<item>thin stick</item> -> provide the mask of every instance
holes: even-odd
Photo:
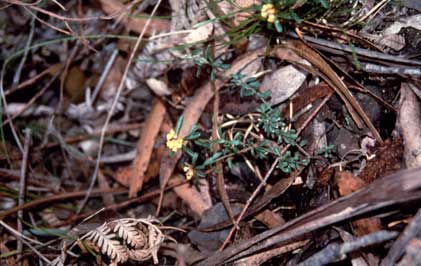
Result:
[[[87,202],[87,201],[96,181],[99,169],[102,153],[106,130],[116,107],[124,86],[124,83],[126,79],[131,65],[135,56],[135,54],[139,47],[145,33],[149,25],[151,20],[158,8],[162,0],[158,0],[151,14],[146,22],[144,27],[138,38],[127,63],[114,99],[112,105],[105,122],[101,133],[98,152],[97,159],[93,175],[92,174],[91,182],[89,186],[88,191],[85,197],[79,206],[77,213],[79,214]]]
[[[12,89],[15,89],[18,85],[20,78],[21,72],[29,52],[29,48],[32,42],[35,29],[35,20],[33,17],[31,20],[31,28],[29,34],[27,43],[25,45],[24,52],[21,60],[13,78]],[[3,65],[3,66],[0,79],[0,89],[2,100],[4,104],[4,110],[7,110],[7,103],[4,90],[3,85],[4,72],[6,71],[5,67],[7,63],[7,59]],[[17,145],[22,153],[24,153],[23,147],[20,141],[19,137],[13,124],[12,122],[10,126],[13,135],[15,139]],[[10,115],[6,112],[5,111],[7,119],[10,119]],[[2,129],[0,130],[3,130],[3,126],[2,124]],[[1,106],[1,101],[0,103],[0,108]]]
[[[25,135],[24,150],[21,168],[20,180],[19,191],[18,201],[18,205],[21,206],[25,203],[26,186],[26,182],[28,159],[29,151],[31,136],[31,130],[27,128],[26,130],[25,128]],[[23,228],[22,224],[23,218],[23,210],[19,210],[21,211],[18,211],[17,224],[17,229],[20,235],[21,233],[22,235]],[[22,239],[18,237],[17,242],[18,260],[20,260],[22,256],[23,246]]]
[[[58,77],[61,71],[60,71],[56,73],[49,82],[28,101],[25,105],[25,106],[12,116],[8,115],[8,119],[1,124],[2,127],[10,123],[11,124],[11,128],[13,128],[12,121],[22,114],[24,112],[34,103],[40,98],[53,83]]]
[[[18,239],[24,243],[26,245],[36,254],[49,265],[50,265],[51,262],[45,257],[35,248],[28,242],[28,240],[35,243],[35,244],[42,245],[44,245],[43,244],[37,241],[27,237],[17,231],[11,227],[1,220],[0,221],[0,225],[1,225],[11,233]]]
[[[95,88],[91,97],[91,101],[92,103],[95,102],[96,98],[98,95],[102,86],[110,71],[112,66],[114,65],[114,62],[117,57],[118,53],[118,49],[115,49],[112,53],[110,58],[107,63],[104,70],[103,71],[99,80],[97,83]]]
[[[18,212],[17,211],[30,209],[47,203],[51,204],[53,202],[59,201],[67,199],[80,198],[86,195],[87,191],[77,191],[75,192],[63,193],[51,196],[44,197],[31,201],[19,206],[17,206],[2,212],[0,212],[0,219],[3,219]],[[94,197],[100,196],[106,193],[112,193],[127,194],[127,189],[121,188],[112,188],[110,189],[93,189],[91,192],[91,196]]]
[[[102,19],[103,20],[107,20],[111,19],[117,15],[117,14],[106,16],[85,17],[81,18],[75,17],[67,17],[59,15],[44,9],[38,7],[33,5],[25,5],[25,3],[21,1],[13,0],[5,0],[5,2],[17,5],[24,6],[25,6],[39,12],[60,20],[74,22],[78,22],[94,20]]]

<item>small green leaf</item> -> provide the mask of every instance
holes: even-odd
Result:
[[[302,21],[302,19],[293,11],[295,10],[290,10],[290,14],[293,19],[294,19],[296,23],[301,23]]]
[[[200,132],[196,132],[192,134],[191,134],[184,138],[186,140],[194,140],[200,137],[201,136]]]
[[[209,149],[211,148],[211,145],[209,141],[204,139],[197,139],[199,140],[195,140],[194,143],[199,146]]]
[[[320,4],[326,9],[330,8],[329,7],[329,4],[327,0],[319,0]]]
[[[199,138],[201,134],[198,132],[197,131],[198,127],[197,124],[193,124],[189,132],[185,138],[183,139],[188,140],[193,140]]]
[[[195,175],[201,178],[204,178],[205,176],[205,175],[202,171],[198,170],[196,170]]]
[[[202,165],[205,166],[207,166],[213,163],[217,158],[221,156],[222,153],[221,152],[217,152],[215,153],[210,157],[206,159]]]
[[[184,120],[184,116],[182,114],[177,121],[175,131],[176,135],[178,136],[182,125]]]
[[[207,24],[212,23],[219,20],[219,18],[213,18],[215,19],[211,19],[203,21],[194,25],[193,24],[193,29],[196,29],[201,27]]]
[[[283,30],[283,28],[281,24],[277,18],[274,23],[275,27],[277,31],[277,32],[281,33]]]
[[[191,157],[192,159],[194,156],[195,152],[194,152],[189,148],[185,146],[182,147],[183,153],[184,153]]]
[[[227,163],[230,170],[232,170],[233,166],[232,158],[228,158],[230,159],[227,159]]]

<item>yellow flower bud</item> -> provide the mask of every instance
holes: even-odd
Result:
[[[190,166],[186,164],[185,164],[183,168],[183,170],[185,173],[186,178],[187,180],[191,180],[191,179],[194,175],[194,171],[191,166]]]
[[[169,133],[167,133],[166,137],[167,141],[166,142],[166,146],[174,152],[175,152],[179,149],[182,148],[183,143],[183,139],[178,137],[173,129],[171,129]]]
[[[276,10],[273,4],[264,4],[262,7],[261,11],[261,15],[264,19],[265,17],[269,23],[274,23],[276,18],[275,16]]]

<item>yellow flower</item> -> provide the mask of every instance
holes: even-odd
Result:
[[[183,139],[178,137],[175,133],[173,129],[171,129],[169,133],[167,133],[166,137],[167,141],[166,142],[166,146],[174,152],[175,152],[182,147],[183,143]]]
[[[185,173],[185,175],[187,180],[191,180],[191,179],[194,175],[194,171],[193,171],[192,167],[186,164],[185,164],[183,168],[183,170]]]
[[[261,11],[261,15],[264,19],[265,17],[269,23],[274,23],[275,21],[275,16],[276,10],[273,4],[264,4],[262,7]]]

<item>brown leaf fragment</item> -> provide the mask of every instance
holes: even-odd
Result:
[[[139,141],[137,147],[137,155],[132,164],[132,165],[127,168],[122,169],[117,175],[116,179],[122,181],[126,180],[130,180],[130,187],[129,196],[134,197],[141,188],[143,184],[146,172],[148,168],[151,156],[153,151],[155,140],[158,134],[163,120],[166,113],[166,109],[162,101],[156,98],[153,103],[151,111],[146,121]]]
[[[404,141],[405,150],[404,152],[405,162],[408,168],[412,168],[414,167],[421,166],[421,120],[420,103],[417,98],[417,97],[410,87],[412,85],[408,83],[403,83],[400,90],[401,94],[400,102],[399,121]]]
[[[266,225],[268,228],[272,228],[283,225],[285,222],[281,215],[270,210],[264,210],[264,211],[258,214],[255,218],[259,221]]]
[[[398,34],[391,34],[389,35],[383,36],[382,40],[380,40],[379,44],[391,48],[396,51],[400,51],[402,49],[406,46],[406,42],[404,37]]]
[[[336,176],[336,180],[339,190],[339,192],[342,197],[350,194],[364,187],[367,184],[363,180],[355,176],[348,172],[342,171],[344,172],[339,172]],[[356,235],[359,236],[365,235],[379,230],[381,229],[381,224],[379,219],[375,218],[367,218],[363,219],[360,219],[352,222],[353,230]]]
[[[103,189],[110,189],[110,187],[107,181],[105,176],[101,170],[98,173],[98,183],[100,188]],[[114,198],[112,194],[105,194],[101,196],[103,197],[102,198],[105,206],[109,206],[115,204],[115,202]]]
[[[307,105],[330,94],[333,90],[325,83],[323,82],[313,86],[307,86],[300,89],[299,89],[295,95],[292,99],[292,104],[294,109],[294,113],[302,109]],[[286,107],[282,112],[282,117],[287,117],[289,111]],[[298,124],[297,128],[301,127]]]
[[[173,188],[174,192],[189,206],[192,211],[200,217],[202,216],[204,211],[212,206],[211,197],[209,193],[209,186],[206,180],[202,180],[199,185],[200,189],[199,191],[195,186],[191,186],[190,184],[186,183],[182,185]],[[176,182],[174,183],[181,182],[184,178],[180,175],[176,175],[171,181],[171,183]]]
[[[280,247],[275,248],[244,258],[234,262],[233,266],[257,266],[261,265],[270,259],[295,250],[300,248],[306,245],[309,241],[310,240],[304,240],[300,241],[297,241],[287,245]]]
[[[81,102],[84,98],[85,94],[85,86],[86,78],[82,70],[77,66],[72,66],[69,70],[65,78],[64,86],[64,90],[69,97],[72,102],[77,103]]]
[[[10,266],[17,265],[17,263],[14,257],[15,256],[8,256],[10,257],[3,258],[3,263],[5,263],[5,265]],[[0,253],[2,254],[6,254],[12,251],[8,248],[3,240],[3,238],[0,243]]]
[[[101,6],[103,10],[106,14],[111,15],[122,14],[117,18],[121,19],[121,16],[125,17],[123,21],[127,29],[139,33],[142,31],[146,23],[148,14],[140,13],[142,14],[134,14],[137,15],[142,15],[146,17],[138,18],[133,17],[127,18],[126,12],[128,12],[127,8],[121,1],[117,0],[100,0]],[[170,23],[168,20],[160,19],[154,19],[150,21],[149,27],[146,30],[145,35],[150,36],[157,32],[162,32],[170,30]]]

